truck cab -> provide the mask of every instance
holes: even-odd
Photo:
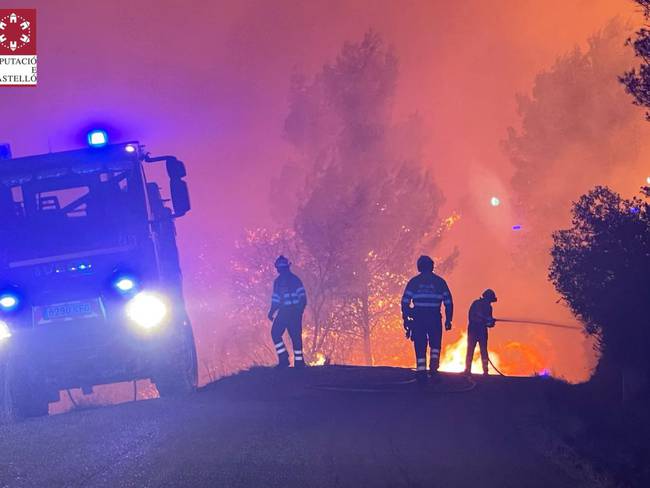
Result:
[[[25,157],[0,159],[0,364],[0,398],[4,395],[5,408],[16,417],[47,415],[49,402],[58,401],[60,390],[79,388],[89,392],[95,385],[149,378],[155,383],[161,396],[187,394],[197,387],[197,363],[194,339],[184,300],[176,237],[175,220],[191,210],[184,163],[172,156],[151,157],[137,141],[108,145],[105,134],[89,134],[90,147],[77,150]],[[163,199],[159,184],[146,178],[145,165],[165,164],[172,205]]]

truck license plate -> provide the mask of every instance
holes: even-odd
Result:
[[[69,320],[77,318],[82,318],[95,317],[100,315],[101,309],[97,299],[93,300],[78,301],[62,303],[39,307],[37,307],[36,319],[38,324],[55,321]]]

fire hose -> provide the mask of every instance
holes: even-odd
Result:
[[[517,319],[504,319],[500,318],[495,320],[495,322],[516,323],[530,325],[539,325],[557,328],[567,329],[574,330],[581,330],[581,327],[571,325],[552,322],[540,321],[535,320]]]
[[[571,325],[552,322],[532,320],[520,319],[512,319],[500,318],[495,320],[494,318],[495,322],[510,323],[516,323],[530,325],[537,325],[573,330],[581,330],[580,327]],[[488,356],[489,363],[496,372],[501,376],[505,376],[494,364]]]

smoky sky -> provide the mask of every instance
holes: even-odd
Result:
[[[394,49],[400,69],[394,113],[396,120],[418,112],[428,133],[424,158],[447,199],[442,213],[472,213],[476,222],[488,222],[486,199],[497,193],[507,207],[511,166],[501,147],[508,127],[518,125],[516,94],[530,93],[535,75],[549,68],[558,57],[585,43],[614,16],[639,24],[633,2],[604,0],[411,1],[221,1],[115,0],[108,2],[45,0],[14,0],[11,7],[38,9],[38,88],[0,88],[0,142],[10,142],[15,156],[76,148],[83,143],[83,129],[97,124],[110,127],[114,140],[140,140],[154,154],[175,154],[187,163],[194,210],[177,224],[188,291],[205,300],[221,300],[217,284],[225,275],[232,243],[244,228],[273,225],[268,203],[271,182],[292,155],[283,135],[283,123],[288,112],[287,99],[291,76],[297,72],[312,75],[334,58],[345,41],[359,41],[369,28],[376,30]],[[481,289],[507,283],[508,264],[477,273],[488,259],[494,261],[488,239],[470,246],[477,228],[468,227],[451,235],[447,247],[461,243],[461,265],[452,280],[460,290],[459,326],[467,304]],[[509,291],[498,305],[522,314],[532,299]],[[557,361],[561,373],[574,378],[584,373],[583,359]],[[582,340],[543,337],[534,340],[558,342],[557,350],[585,349]],[[228,326],[215,321],[198,327],[205,338]],[[553,292],[543,285],[540,299],[553,302]],[[493,285],[486,274],[504,271]]]

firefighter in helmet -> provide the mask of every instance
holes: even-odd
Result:
[[[434,375],[439,367],[442,333],[442,327],[441,304],[445,305],[445,328],[448,332],[452,328],[453,310],[453,302],[451,293],[447,284],[444,279],[433,273],[434,261],[428,256],[421,256],[417,261],[417,267],[419,274],[411,279],[406,286],[402,297],[401,306],[406,336],[414,342],[417,370],[416,377],[420,383],[426,382],[426,361],[427,343],[430,348],[430,370]]]
[[[493,318],[492,303],[497,302],[497,298],[495,292],[491,289],[486,289],[483,293],[481,297],[473,302],[469,310],[468,340],[466,357],[465,374],[471,374],[471,370],[472,362],[476,345],[478,343],[480,349],[483,373],[484,375],[488,375],[488,370],[489,358],[487,345],[488,341],[488,328],[492,328],[495,324],[495,319]]]
[[[273,322],[271,333],[278,359],[278,367],[289,367],[289,355],[283,340],[284,331],[287,330],[291,339],[294,355],[294,367],[300,368],[305,366],[302,348],[302,318],[307,302],[305,289],[302,282],[290,269],[291,264],[287,258],[281,255],[275,260],[275,267],[279,275],[274,282],[270,309],[268,315],[269,320]]]

